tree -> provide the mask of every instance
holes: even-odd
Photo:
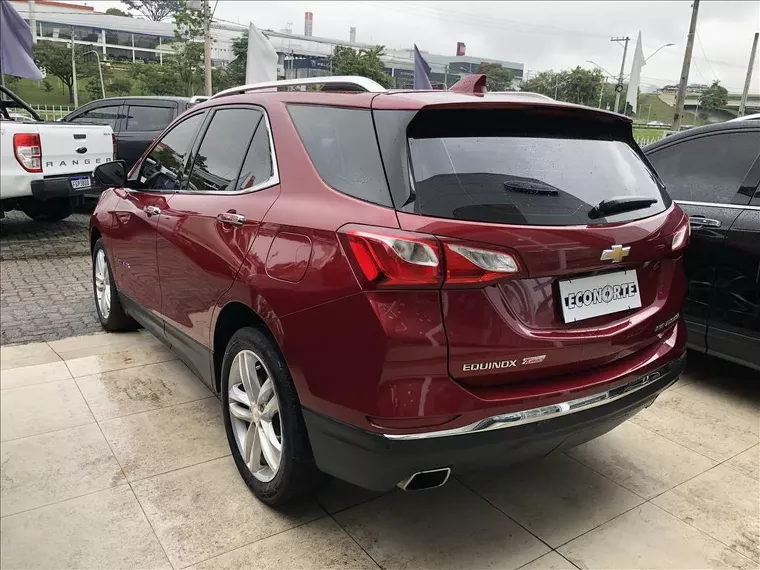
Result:
[[[34,47],[33,56],[38,66],[48,74],[58,77],[68,89],[70,102],[73,102],[73,78],[71,60],[71,49],[70,44],[50,41],[39,41]],[[84,79],[97,74],[97,69],[94,61],[83,60],[82,53],[92,50],[90,46],[75,45],[75,56],[77,60],[77,79]]]
[[[710,87],[703,91],[699,98],[699,115],[704,119],[706,119],[710,111],[720,109],[726,106],[728,99],[728,93],[727,89],[720,85],[720,80],[715,80]]]
[[[604,78],[603,72],[598,69],[590,70],[579,67],[558,72],[550,71],[542,72],[530,79],[523,81],[520,88],[524,91],[540,93],[558,100],[594,107],[598,106],[600,92],[603,88]],[[607,97],[607,88],[602,96]]]
[[[112,15],[124,17],[132,17],[132,15],[128,13],[117,8],[111,7],[111,8],[106,9],[105,14],[110,15]]]
[[[140,85],[139,91],[142,95],[175,96],[188,93],[187,85],[183,84],[176,62],[164,55],[164,61],[163,65],[156,63],[147,63],[136,66],[136,76]]]
[[[384,46],[379,46],[366,50],[365,49],[355,50],[349,47],[339,46],[335,46],[332,61],[332,75],[356,75],[366,77],[375,81],[385,87],[393,87],[395,83],[393,77],[384,72],[384,67],[380,58],[383,54]]]
[[[184,0],[121,0],[130,10],[134,10],[149,19],[155,21],[160,21],[164,20],[175,13],[183,9],[185,4]]]
[[[496,92],[513,91],[512,84],[514,78],[514,73],[509,69],[505,68],[501,65],[496,63],[482,63],[479,68],[478,72],[487,76],[487,90]]]

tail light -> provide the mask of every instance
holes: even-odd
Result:
[[[674,233],[672,240],[672,251],[677,251],[683,248],[688,244],[690,237],[690,225],[688,217],[684,216],[684,220]]]
[[[116,137],[115,133],[111,133],[112,143],[112,160],[116,160],[117,152],[117,148]]]
[[[39,134],[35,133],[16,133],[13,137],[13,144],[14,154],[18,162],[26,171],[34,173],[42,173],[42,154]]]
[[[520,272],[520,267],[515,257],[509,253],[477,247],[465,242],[447,241],[443,242],[434,236],[392,229],[367,227],[351,225],[343,228],[339,233],[357,274],[365,287],[378,288],[436,288],[449,286],[482,285]]]

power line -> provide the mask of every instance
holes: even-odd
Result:
[[[720,80],[720,79],[716,73],[715,73],[711,63],[706,54],[702,43],[698,32],[695,33],[696,37],[701,50],[704,56],[705,62],[706,60],[708,64],[711,72],[715,78],[715,79]]]
[[[515,33],[545,34],[556,36],[558,32],[575,36],[589,37],[599,39],[608,37],[606,35],[584,32],[577,30],[563,29],[542,25],[497,18],[484,18],[460,12],[444,10],[436,7],[424,6],[413,4],[406,4],[400,5],[394,3],[393,10],[402,11],[418,15],[434,15],[442,19],[456,22],[488,27],[505,30],[510,30]],[[360,4],[375,8],[388,9],[388,3],[355,0],[353,4]],[[519,29],[520,26],[529,29]]]

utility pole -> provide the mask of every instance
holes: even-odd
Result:
[[[610,41],[618,42],[624,42],[624,50],[618,82],[615,88],[616,94],[613,112],[618,112],[618,110],[621,94],[623,90],[623,83],[625,63],[627,55],[627,49],[630,38],[626,36],[622,38],[611,38]]]
[[[75,37],[74,28],[72,25],[71,30],[71,54],[72,76],[72,90],[74,107],[78,109],[78,91],[76,73],[75,50]]]
[[[205,83],[205,95],[210,98],[213,94],[212,90],[211,47],[210,24],[210,9],[209,0],[203,0],[204,32],[204,61]]]
[[[689,29],[679,85],[677,93],[671,130],[677,132],[680,130],[681,121],[688,81],[697,22],[699,3],[700,0],[693,0],[691,20]]]
[[[738,115],[740,117],[744,115],[746,106],[746,102],[748,95],[753,68],[758,44],[758,38],[760,37],[760,33],[755,33],[749,61],[747,73],[741,99]]]
[[[35,9],[35,0],[29,0],[28,8],[29,16],[29,25],[32,32],[32,40],[33,44],[37,44],[37,29]]]

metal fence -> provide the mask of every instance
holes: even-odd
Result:
[[[65,116],[76,108],[71,106],[51,105],[41,105],[32,107],[38,114],[43,121],[56,121]],[[20,114],[27,114],[22,109],[14,110]]]
[[[666,135],[664,131],[660,133],[648,133],[644,135],[634,133],[634,138],[640,147],[642,147],[660,140]]]

